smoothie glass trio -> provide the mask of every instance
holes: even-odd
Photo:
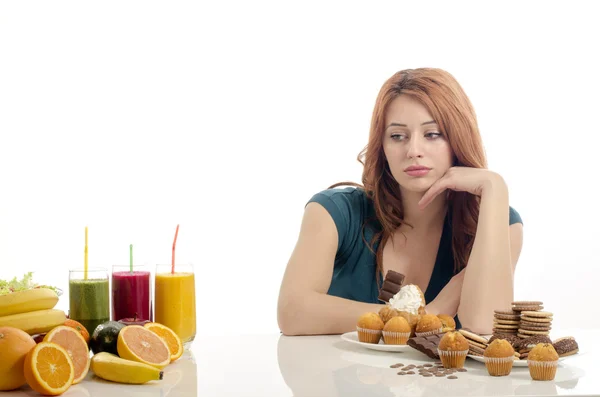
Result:
[[[151,284],[151,273],[148,268],[142,265],[129,266],[123,265],[114,265],[111,274],[111,285],[109,289],[109,277],[108,270],[104,268],[89,268],[86,273],[84,269],[69,270],[69,317],[85,326],[91,336],[98,325],[110,320],[132,319],[154,321],[169,327],[180,337],[185,349],[189,349],[196,333],[195,286],[194,270],[192,265],[157,265],[154,280],[154,303],[152,299]],[[112,295],[112,308],[110,303]]]

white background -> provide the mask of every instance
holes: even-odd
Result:
[[[546,309],[555,312],[555,327],[600,327],[599,316],[580,317],[595,310],[600,294],[598,231],[600,216],[597,205],[600,65],[596,51],[600,29],[589,2],[501,2],[438,2],[277,2],[14,2],[0,3],[0,279],[35,271],[37,281],[68,289],[68,269],[83,266],[84,227],[89,226],[89,266],[128,264],[129,244],[134,244],[134,260],[139,264],[169,263],[175,227],[180,224],[176,260],[194,264],[197,274],[198,325],[201,330],[221,327],[224,333],[277,332],[276,307],[280,281],[297,236],[304,205],[313,194],[340,180],[360,181],[361,169],[355,157],[366,143],[374,100],[384,80],[400,69],[428,66],[444,68],[457,78],[475,105],[491,169],[503,175],[510,188],[510,203],[524,219],[524,245],[515,280],[517,299],[544,300]],[[66,310],[69,303],[65,294],[58,305]]]

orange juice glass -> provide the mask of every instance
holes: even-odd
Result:
[[[189,264],[175,265],[175,272],[171,273],[171,265],[159,265],[156,266],[155,281],[155,297],[154,306],[155,314],[154,321],[170,328],[179,336],[183,343],[186,350],[190,348],[196,333],[196,315],[195,282],[193,265]]]

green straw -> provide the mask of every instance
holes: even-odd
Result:
[[[132,244],[130,244],[130,272],[132,275],[133,271],[133,263],[132,248]]]

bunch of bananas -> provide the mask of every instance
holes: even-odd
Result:
[[[0,295],[0,326],[6,326],[18,328],[26,332],[31,335],[45,333],[57,326],[65,323],[66,319],[65,311],[54,309],[59,299],[58,294],[53,290],[49,288],[33,288],[2,295]]]

